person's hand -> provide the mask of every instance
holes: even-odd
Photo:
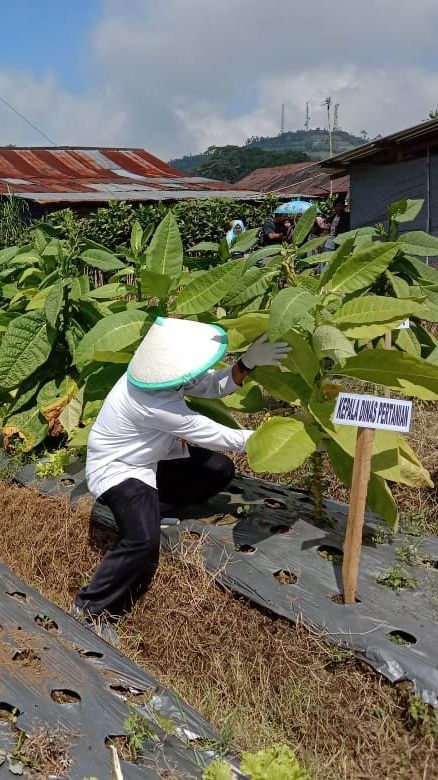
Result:
[[[251,345],[241,359],[244,366],[251,370],[258,366],[263,366],[270,365],[277,366],[286,358],[291,349],[287,342],[280,342],[270,343],[267,341],[268,335],[264,334]]]

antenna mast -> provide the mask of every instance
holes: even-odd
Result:
[[[310,103],[308,100],[306,103],[306,112],[305,127],[306,131],[309,131],[310,127]]]
[[[333,126],[333,130],[339,130],[339,110],[340,104],[336,103],[334,107],[334,115]]]
[[[281,111],[280,134],[283,134],[285,131],[285,105],[283,102],[282,106]]]
[[[332,131],[331,114],[332,98],[328,96],[321,105],[326,107],[327,111],[327,124],[329,140],[329,157],[333,157],[333,146]]]

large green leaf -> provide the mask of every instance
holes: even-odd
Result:
[[[102,365],[91,364],[91,371],[86,378],[86,384],[84,398],[90,402],[103,400],[125,371],[127,366],[120,364],[115,364],[110,363]]]
[[[91,248],[84,251],[81,255],[82,260],[89,266],[105,272],[115,271],[124,268],[125,264],[117,258],[114,254],[107,250]]]
[[[282,248],[278,245],[266,245],[258,249],[250,254],[246,259],[246,270],[260,261],[267,258],[271,258],[275,256],[279,256],[279,250]]]
[[[83,427],[78,428],[73,432],[73,436],[69,441],[69,446],[73,448],[79,448],[86,447],[93,423],[89,423],[89,424]]]
[[[425,261],[412,256],[404,256],[400,265],[401,272],[418,280],[420,284],[434,285],[434,286],[438,284],[438,269],[431,265],[428,265]],[[397,268],[399,265],[399,261],[397,261]]]
[[[315,377],[319,370],[319,366],[318,361],[311,347],[302,335],[293,329],[284,334],[283,339],[291,346],[291,350],[283,364],[289,371],[300,374],[312,392],[313,390],[315,381]]]
[[[375,227],[367,226],[363,226],[365,227],[351,229],[351,230],[339,234],[335,238],[335,243],[338,245],[344,244],[347,241],[353,240],[353,244],[357,239],[361,239],[365,237],[370,237],[372,238],[377,235],[377,231]]]
[[[0,343],[0,386],[7,390],[18,386],[37,369],[47,361],[57,334],[53,331],[48,329],[44,311],[36,311],[27,313],[13,320]]]
[[[8,264],[10,260],[11,260],[18,254],[19,250],[19,246],[10,246],[12,247],[7,247],[1,250],[0,251],[0,267]]]
[[[267,329],[269,315],[264,312],[249,312],[238,317],[221,319],[216,323],[228,332],[228,348],[229,352],[241,351],[245,349],[255,340],[265,333]]]
[[[361,339],[366,338],[371,340],[393,329],[408,317],[421,311],[421,305],[412,299],[403,299],[384,296],[366,296],[350,300],[339,308],[331,318],[331,322],[343,331],[348,337]]]
[[[324,264],[327,264],[326,267],[319,278],[319,290],[330,290],[330,283],[332,278],[352,254],[355,247],[355,239],[353,235],[349,240],[344,241],[335,251],[325,252],[323,259]]]
[[[117,283],[109,283],[98,287],[88,293],[88,297],[99,300],[110,300],[116,298],[121,298],[133,293],[135,290],[134,286]]]
[[[398,481],[413,487],[428,487],[433,488],[434,484],[429,473],[422,464],[406,440],[404,436],[398,433],[398,438],[400,462],[400,473]]]
[[[395,350],[376,351],[369,350],[363,352],[352,358],[347,360],[342,369],[333,369],[331,374],[339,374],[377,385],[382,385],[398,391],[404,395],[415,396],[423,400],[438,400],[438,367],[427,361]]]
[[[355,251],[352,255],[339,265],[326,285],[327,289],[338,294],[356,293],[367,288],[385,271],[396,255],[399,247],[396,243],[386,243],[380,242]]]
[[[188,405],[192,410],[208,417],[218,423],[231,428],[240,429],[240,425],[224,404],[221,399],[211,399],[190,397],[186,399]]]
[[[59,416],[59,420],[67,434],[70,436],[73,431],[79,424],[81,416],[83,405],[84,387],[82,387],[63,409]]]
[[[273,418],[263,423],[248,441],[247,451],[250,467],[256,472],[284,473],[293,470],[301,465],[315,450],[321,442],[321,437],[317,427],[310,424],[306,424],[300,420],[288,418]]]
[[[58,317],[62,308],[64,300],[64,288],[62,280],[60,278],[50,290],[45,301],[45,311],[47,323],[54,329],[56,329]]]
[[[325,357],[331,358],[336,363],[342,365],[343,361],[355,354],[355,350],[353,345],[344,334],[337,328],[332,325],[325,324],[316,328],[313,334],[313,348],[319,360]]]
[[[274,299],[272,306],[269,322],[269,334],[272,341],[281,338],[293,327],[300,324],[304,317],[316,306],[318,299],[306,290],[295,287],[282,289]]]
[[[80,367],[94,360],[95,353],[104,352],[117,352],[126,350],[141,339],[145,332],[148,321],[148,317],[146,313],[140,310],[128,310],[109,315],[98,321],[94,326],[83,338],[77,347],[75,355],[75,364]]]
[[[293,244],[300,246],[305,240],[314,226],[317,210],[317,206],[313,205],[300,217],[294,229],[292,240]]]
[[[221,399],[222,403],[229,409],[235,411],[249,413],[255,413],[265,408],[265,403],[260,388],[256,382],[250,380],[245,382],[241,389]]]
[[[283,371],[279,368],[274,366],[263,366],[255,368],[251,375],[270,395],[277,399],[294,404],[300,400],[292,385],[296,376],[290,372]]]
[[[387,270],[385,273],[385,275],[389,281],[395,294],[397,298],[408,298],[410,295],[410,289],[409,285],[406,280],[401,277],[397,274],[391,272]]]
[[[179,229],[175,217],[170,210],[159,225],[154,234],[146,253],[147,263],[147,269],[156,273],[169,276],[173,279],[177,280],[181,276],[183,261],[183,248]]]
[[[398,349],[421,358],[421,345],[411,328],[404,328],[393,331],[392,336],[392,342]]]
[[[192,246],[187,250],[190,252],[212,252],[216,253],[218,251],[219,245],[218,243],[206,241],[202,241]]]
[[[44,440],[48,432],[48,424],[40,412],[37,405],[31,409],[19,413],[9,417],[3,428],[3,433],[6,438],[17,435],[23,441],[22,452],[29,452]]]
[[[142,248],[142,244],[143,230],[141,224],[136,220],[133,225],[131,230],[130,243],[131,250],[134,256],[136,256],[140,253]]]
[[[191,282],[180,292],[175,301],[174,306],[176,312],[185,315],[197,314],[208,310],[223,299],[235,285],[242,274],[245,264],[245,260],[235,260],[220,265],[208,271],[201,276],[196,278]]]
[[[398,202],[391,204],[388,211],[390,219],[391,219],[398,223],[402,223],[414,220],[419,214],[424,204],[424,199],[407,199],[405,198]]]
[[[258,228],[254,229],[248,230],[238,236],[232,243],[230,247],[230,254],[237,253],[237,252],[242,253],[247,252],[257,241],[259,230]]]
[[[142,296],[147,297],[156,297],[160,299],[165,299],[172,284],[172,280],[170,276],[145,269],[142,269],[141,274],[141,288]]]
[[[400,234],[399,242],[402,250],[410,254],[421,256],[429,256],[433,257],[438,256],[438,238],[422,231],[413,231]]]
[[[397,530],[398,518],[398,511],[397,506],[387,485],[384,479],[376,474],[371,474],[368,486],[367,501],[367,507],[378,514],[387,523],[395,530]],[[345,453],[337,444],[334,440],[327,440],[326,445],[327,451],[330,461],[337,476],[345,485],[351,486],[353,464],[354,460]]]
[[[237,305],[242,305],[264,294],[269,288],[274,277],[278,272],[275,270],[263,268],[251,268],[245,272],[240,280],[235,286],[231,292],[227,297],[225,304],[228,308],[232,308]]]
[[[47,298],[53,288],[53,285],[40,290],[31,298],[26,308],[26,311],[32,311],[37,310],[44,309]]]
[[[325,262],[325,258],[321,257],[320,253],[312,257],[308,255],[322,246],[327,242],[327,235],[323,235],[309,240],[298,249],[297,254],[297,258],[301,258],[301,261],[305,264],[313,263],[311,264],[321,263],[321,264]]]

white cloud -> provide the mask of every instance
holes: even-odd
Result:
[[[288,128],[303,127],[306,100],[312,101],[312,125],[324,126],[324,113],[319,104],[329,94],[340,104],[340,126],[355,133],[365,128],[371,136],[400,129],[427,118],[427,112],[438,104],[438,68],[435,57],[438,5],[435,0],[418,0],[415,5],[398,0],[339,0],[331,5],[322,0],[278,0],[268,8],[263,0],[123,0],[104,0],[102,18],[91,32],[89,58],[90,77],[87,95],[74,95],[62,89],[52,74],[39,81],[30,74],[0,70],[0,92],[60,144],[142,146],[165,158],[198,151],[212,144],[241,143],[250,135],[265,135],[278,133],[280,107],[284,101]],[[0,105],[0,143],[31,144],[44,143],[30,128]]]

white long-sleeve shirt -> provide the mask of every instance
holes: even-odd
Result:
[[[91,493],[97,497],[110,488],[129,478],[136,478],[156,488],[156,473],[158,461],[186,457],[188,453],[181,439],[213,450],[245,452],[246,442],[253,431],[229,428],[189,409],[183,395],[208,398],[218,398],[232,393],[240,388],[233,381],[230,367],[217,371],[209,371],[193,382],[177,390],[149,391],[138,388],[129,382],[126,373],[120,378],[105,400],[91,431],[88,442],[86,466],[86,480]]]

